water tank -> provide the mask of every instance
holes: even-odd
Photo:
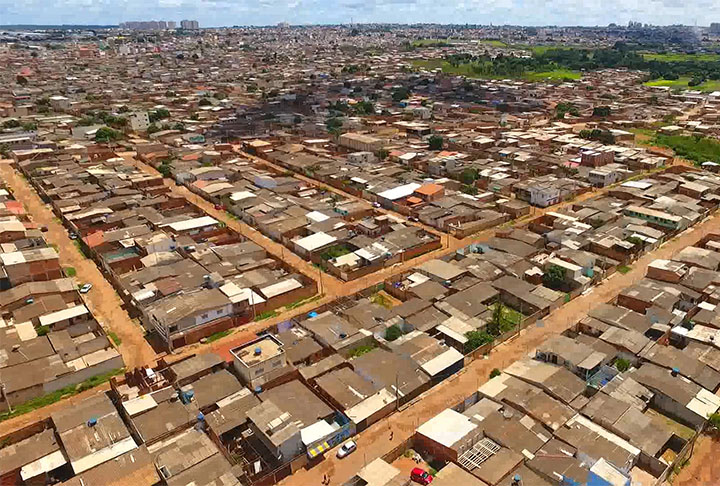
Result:
[[[88,427],[94,427],[96,424],[97,426],[97,418],[92,417],[94,418],[89,419],[87,423]]]
[[[261,355],[262,353],[262,349],[260,347],[256,347],[254,350],[254,355],[257,356]]]
[[[672,368],[671,373],[672,376],[678,376],[678,375],[680,371],[677,367],[673,367],[675,368]]]
[[[197,420],[201,422],[205,420],[204,414],[201,412],[199,412],[197,416]]]

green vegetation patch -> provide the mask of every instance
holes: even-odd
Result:
[[[707,161],[720,162],[720,141],[710,138],[699,136],[671,135],[667,135],[657,134],[652,141],[652,144],[672,149],[678,156],[695,162],[699,164]]]
[[[272,310],[270,311],[266,311],[262,313],[257,315],[254,320],[257,322],[260,321],[268,319],[276,316],[280,314],[275,310]]]
[[[124,369],[120,368],[111,371],[107,373],[94,376],[76,385],[69,385],[58,390],[17,405],[13,405],[13,411],[0,414],[0,422],[32,411],[46,406],[56,402],[64,398],[69,397],[98,386],[110,380],[111,377],[124,373]]]
[[[694,90],[706,92],[711,92],[720,90],[720,80],[707,80],[695,86],[690,86],[689,84],[692,80],[692,78],[688,76],[682,76],[675,80],[665,79],[660,79],[649,81],[643,84],[647,86],[660,86],[681,89]]]
[[[67,277],[72,277],[76,276],[76,269],[73,267],[64,267],[64,271]]]
[[[616,270],[622,274],[626,274],[632,270],[632,267],[630,266],[624,265],[620,265]]]
[[[665,62],[683,62],[690,61],[713,62],[720,61],[720,55],[713,53],[643,53],[642,55],[644,59]]]
[[[321,258],[326,261],[328,261],[342,256],[351,253],[351,250],[347,246],[340,244],[342,245],[336,245],[330,248],[321,254]]]
[[[210,343],[216,341],[225,337],[231,334],[233,332],[232,328],[227,330],[217,332],[212,334],[206,338],[206,343]]]
[[[350,350],[348,354],[348,358],[356,358],[361,356],[370,352],[377,347],[377,344],[373,343],[372,344],[359,346]]]
[[[106,333],[107,334],[116,346],[120,346],[122,344],[122,340],[115,332],[111,331]]]

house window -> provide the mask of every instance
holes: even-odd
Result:
[[[201,315],[202,320],[203,319],[207,319],[209,316],[209,314],[207,313],[205,313]]]

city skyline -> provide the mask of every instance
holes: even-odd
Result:
[[[441,6],[429,0],[342,0],[335,2],[324,0],[292,0],[288,1],[262,0],[256,2],[220,0],[123,0],[119,2],[79,0],[54,0],[55,8],[49,8],[47,3],[34,0],[19,2],[0,0],[0,21],[2,25],[24,24],[33,25],[59,25],[66,24],[117,25],[123,22],[147,20],[170,20],[197,19],[202,27],[226,27],[236,25],[272,25],[283,21],[292,24],[406,23],[479,24],[545,26],[586,26],[607,25],[611,23],[624,24],[631,20],[660,25],[678,24],[707,26],[716,19],[720,19],[720,6],[709,0],[701,0],[689,6],[677,0],[660,0],[644,2],[569,0],[561,0],[548,3],[535,0],[461,0],[450,6]]]

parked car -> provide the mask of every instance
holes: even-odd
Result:
[[[48,227],[47,225],[43,225],[40,227],[40,231],[42,232],[46,232],[48,231]]]
[[[77,234],[73,232],[69,232],[69,238],[72,240],[74,240],[78,238],[78,236]]]
[[[226,210],[226,206],[221,204],[215,204],[214,207],[215,210]]]
[[[373,202],[372,205],[375,208],[379,208],[382,206],[377,202]]]
[[[353,452],[357,449],[357,445],[354,441],[350,440],[343,444],[338,450],[336,454],[338,458],[343,458],[347,456]]]
[[[94,286],[90,283],[86,283],[80,288],[79,292],[83,294],[85,294],[89,292],[92,288]]]
[[[410,476],[411,480],[419,484],[424,485],[429,485],[433,481],[433,477],[426,471],[420,468],[413,468]]]

